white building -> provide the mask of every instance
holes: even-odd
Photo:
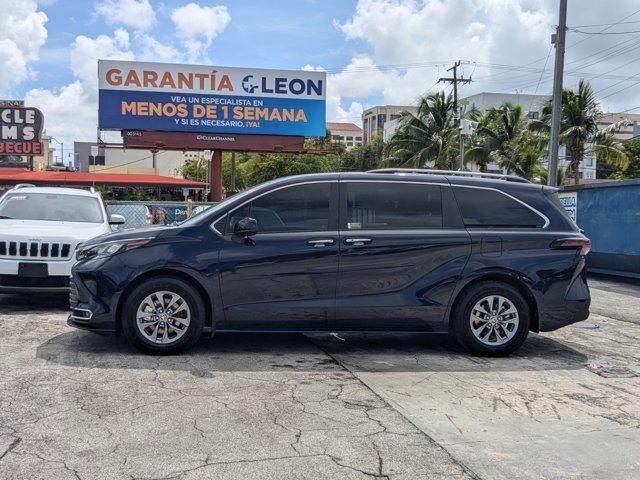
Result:
[[[150,174],[178,178],[182,178],[180,169],[189,158],[193,158],[199,152],[188,152],[163,150],[156,152],[154,169],[154,156],[152,151],[139,149],[107,148],[100,148],[95,159],[91,155],[91,147],[97,145],[93,142],[74,142],[75,166],[80,172],[97,172],[123,174]]]
[[[480,113],[484,113],[491,108],[497,108],[505,103],[509,103],[513,105],[521,105],[527,118],[532,119],[539,119],[542,113],[543,106],[552,98],[548,95],[519,94],[483,92],[477,94],[462,98],[459,103],[463,106],[463,112],[467,113],[474,109],[478,110]],[[587,154],[581,163],[579,169],[580,178],[596,179],[596,160],[594,156]],[[570,162],[565,147],[561,146],[559,152],[559,167],[565,169],[569,166]],[[495,164],[488,164],[488,171],[496,173],[505,173]],[[474,166],[469,166],[473,171],[478,169]]]
[[[344,145],[348,151],[349,150],[363,144],[363,130],[353,123],[335,122],[327,122],[326,129],[331,132],[331,139],[332,143],[338,143]]]

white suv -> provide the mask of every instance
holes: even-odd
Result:
[[[79,244],[94,237],[111,232],[111,225],[124,223],[125,219],[120,215],[108,215],[101,196],[98,192],[71,188],[37,187],[30,185],[18,185],[0,198],[0,293],[19,293],[33,291],[55,293],[68,291],[71,268],[75,262],[75,250]]]

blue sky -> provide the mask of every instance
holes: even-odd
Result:
[[[461,88],[461,96],[484,91],[548,94],[552,87],[553,51],[549,43],[557,17],[557,0],[187,0],[177,1],[135,0],[0,0],[0,98],[21,98],[44,111],[47,132],[63,139],[66,144],[95,138],[97,119],[97,86],[96,63],[98,58],[158,61],[288,69],[312,68],[328,70],[327,119],[360,123],[361,110],[376,104],[413,104],[426,91],[444,87],[435,82],[455,60],[463,60],[462,73],[475,81]],[[565,85],[573,88],[582,77],[593,83],[605,111],[640,111],[640,34],[630,33],[640,29],[640,0],[615,1],[616,8],[600,0],[569,1],[567,62]]]
[[[209,49],[208,55],[212,63],[229,66],[243,66],[292,69],[298,69],[307,63],[337,67],[348,64],[354,45],[344,39],[334,26],[334,21],[345,21],[353,12],[356,2],[352,0],[301,0],[257,1],[241,0],[229,2],[215,2],[215,4],[225,4],[232,20],[227,27],[215,40]],[[59,0],[49,5],[39,7],[49,18],[47,24],[48,36],[46,44],[40,51],[40,59],[31,65],[39,75],[21,84],[16,93],[23,96],[29,89],[40,87],[44,84],[63,84],[73,81],[73,74],[68,64],[69,49],[78,35],[93,37],[112,34],[115,25],[108,25],[103,18],[94,14],[94,7],[99,2]],[[188,2],[166,1],[156,3],[157,24],[153,29],[156,39],[173,37],[173,26],[170,16],[171,10]]]

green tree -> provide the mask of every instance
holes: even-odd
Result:
[[[328,172],[337,171],[340,163],[339,155],[331,154],[322,155],[308,154],[291,155],[287,154],[264,154],[253,158],[241,165],[246,175],[247,186],[251,186],[280,177],[303,174]]]
[[[613,124],[608,128],[602,130],[598,129],[597,121],[602,113],[591,85],[583,80],[580,80],[577,91],[565,88],[562,93],[562,109],[559,140],[561,144],[565,146],[570,160],[568,175],[577,185],[579,178],[579,165],[586,153],[593,153],[598,161],[625,169],[628,161],[628,156],[615,140],[614,133],[620,127],[622,122]],[[549,136],[552,111],[552,103],[550,99],[543,108],[541,120],[531,122],[531,129]]]
[[[227,191],[232,191],[231,178],[231,153],[224,153],[222,161],[222,178],[223,188]],[[236,155],[235,176],[235,188],[237,192],[246,188],[246,174],[239,160],[239,155]]]
[[[621,179],[640,178],[640,138],[635,139],[622,142],[619,142],[628,159],[628,164],[625,169],[608,167],[611,170],[606,172],[606,178]]]
[[[182,167],[180,167],[180,171],[183,177],[188,180],[199,181],[203,182],[206,181],[207,175],[207,163],[202,155],[198,155],[189,159],[188,159]]]
[[[366,171],[378,168],[382,165],[384,150],[384,145],[381,132],[377,132],[366,144],[358,146],[344,152],[340,156],[340,171]]]
[[[406,112],[402,114],[399,128],[389,141],[386,150],[390,166],[403,167],[424,168],[428,163],[432,163],[437,168],[449,169],[453,167],[455,152],[451,150],[457,135],[457,127],[454,112],[452,96],[441,91],[428,94],[420,99],[416,115]]]
[[[465,160],[474,162],[479,166],[481,171],[486,171],[487,164],[495,163],[507,171],[531,179],[536,172],[542,153],[541,141],[527,129],[527,120],[523,113],[523,106],[505,103],[497,108],[489,108],[483,116],[472,115],[472,120],[478,121],[479,125],[472,137],[472,146],[465,154]]]

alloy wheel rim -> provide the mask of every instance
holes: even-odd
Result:
[[[475,337],[485,345],[494,346],[502,345],[510,341],[515,335],[518,329],[519,321],[519,315],[514,303],[507,298],[499,295],[489,295],[479,300],[472,309],[469,320],[471,329]]]
[[[187,331],[190,323],[191,315],[190,309],[185,299],[177,293],[168,291],[157,291],[144,298],[137,309],[136,322],[139,332],[148,340],[157,344],[170,344],[181,338]]]

